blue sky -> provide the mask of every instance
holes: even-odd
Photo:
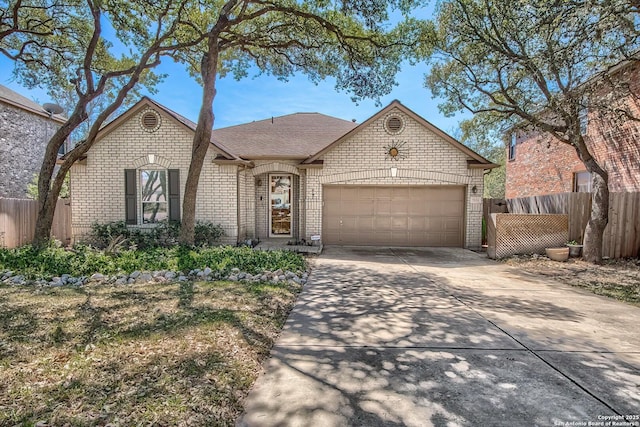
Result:
[[[298,112],[317,112],[347,120],[355,119],[359,123],[376,113],[381,107],[376,107],[374,100],[365,100],[357,104],[351,101],[349,93],[335,91],[333,80],[326,80],[317,85],[312,83],[303,75],[295,76],[287,82],[282,82],[271,76],[263,75],[254,78],[250,77],[237,81],[230,76],[218,81],[218,90],[214,105],[216,117],[214,127],[218,128]],[[407,65],[397,76],[398,86],[394,87],[390,95],[385,96],[381,100],[383,107],[396,99],[444,131],[451,133],[463,117],[459,115],[453,118],[444,117],[437,109],[438,100],[432,98],[430,91],[424,87],[425,65],[411,66]],[[201,87],[188,74],[181,65],[167,59],[158,68],[157,72],[169,75],[157,88],[159,92],[151,97],[171,109],[194,121],[197,119],[202,93]],[[18,84],[13,78],[11,73],[13,65],[8,59],[0,56],[0,83],[41,104],[51,101],[44,90],[28,90]]]

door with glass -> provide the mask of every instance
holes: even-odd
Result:
[[[283,174],[274,174],[270,176],[269,195],[270,207],[269,211],[270,237],[284,237],[291,236],[292,226],[292,205],[291,201],[292,195],[292,176]]]

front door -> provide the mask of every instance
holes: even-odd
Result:
[[[269,211],[270,237],[290,237],[292,229],[292,206],[291,202],[292,194],[292,176],[284,174],[274,174],[269,177],[270,184],[269,187],[269,195],[270,207]]]

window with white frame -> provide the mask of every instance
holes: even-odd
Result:
[[[142,220],[144,224],[156,223],[168,219],[168,195],[167,174],[166,170],[144,169],[140,171],[140,183]]]

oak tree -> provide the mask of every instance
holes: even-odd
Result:
[[[390,92],[394,84],[394,78],[403,60],[419,57],[425,53],[425,36],[430,24],[411,18],[411,11],[424,3],[416,0],[369,1],[347,0],[332,2],[324,0],[239,0],[217,1],[203,1],[199,8],[191,13],[191,33],[207,36],[200,45],[178,53],[179,57],[199,79],[203,88],[202,103],[193,140],[192,156],[184,191],[180,242],[187,244],[193,244],[197,189],[200,175],[210,141],[214,122],[213,108],[217,78],[230,73],[237,78],[242,78],[253,72],[270,74],[283,80],[297,73],[305,74],[315,83],[329,76],[336,78],[337,89],[351,92],[354,99],[374,98]],[[389,12],[398,11],[397,25],[389,24]],[[186,32],[182,35],[191,40],[195,36]]]
[[[57,89],[71,87],[75,94],[75,103],[66,121],[53,135],[47,145],[38,181],[38,212],[33,243],[40,246],[49,240],[56,203],[68,171],[94,144],[98,131],[105,122],[125,101],[131,92],[142,85],[152,90],[159,77],[152,73],[163,55],[173,54],[177,49],[199,42],[198,38],[180,42],[173,36],[185,23],[183,19],[189,0],[162,0],[151,2],[140,0],[121,1],[117,0],[1,0],[0,7],[0,52],[15,61],[15,74],[20,81],[30,87],[38,86],[50,89],[50,93],[55,94]],[[56,169],[57,154],[66,139],[88,119],[88,111],[93,110],[95,115],[90,124],[85,138],[68,151]]]
[[[638,49],[637,5],[627,0],[586,0],[564,1],[528,0],[444,0],[438,7],[436,22],[436,46],[427,83],[435,95],[445,98],[441,108],[446,114],[465,109],[479,116],[499,117],[506,125],[546,134],[573,147],[593,179],[592,210],[584,236],[584,258],[592,262],[600,262],[602,258],[602,236],[608,220],[609,189],[607,168],[593,154],[581,128],[581,116],[587,108],[589,115],[605,115],[611,113],[612,105],[621,105],[618,101],[630,96],[628,82],[618,81],[613,74],[618,64],[633,59],[633,52]],[[630,109],[621,108],[618,113],[630,113]]]

